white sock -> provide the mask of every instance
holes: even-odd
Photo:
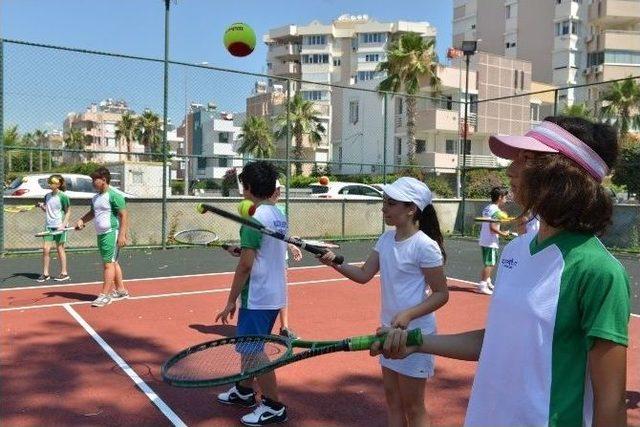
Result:
[[[485,281],[481,281],[478,283],[478,287],[480,288],[484,288],[488,286],[488,283]]]

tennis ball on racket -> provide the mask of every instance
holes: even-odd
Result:
[[[230,25],[225,31],[223,39],[224,45],[231,55],[238,57],[243,57],[252,53],[255,47],[256,41],[256,36],[254,30],[246,24],[238,22]]]
[[[254,215],[256,208],[255,204],[250,200],[246,200],[241,201],[238,206],[238,211],[239,215],[246,218]]]
[[[318,181],[320,185],[325,185],[325,186],[329,184],[329,178],[326,176],[321,176]]]

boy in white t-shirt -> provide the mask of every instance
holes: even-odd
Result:
[[[483,266],[481,273],[481,279],[477,286],[477,291],[484,294],[491,295],[493,292],[493,285],[491,281],[491,275],[498,259],[497,254],[499,246],[499,236],[508,237],[510,232],[500,230],[500,223],[490,223],[482,223],[480,232],[479,243],[482,252]],[[499,187],[494,187],[490,194],[492,203],[486,206],[483,210],[481,216],[489,218],[499,219],[507,216],[501,209],[505,204],[508,192],[506,189]]]
[[[215,320],[227,324],[229,318],[233,318],[236,308],[236,301],[240,297],[240,305],[237,327],[237,335],[266,335],[270,334],[279,312],[287,304],[286,281],[286,242],[262,234],[252,228],[242,226],[240,230],[240,240],[241,252],[226,306],[222,311],[218,313]],[[246,165],[239,177],[243,187],[243,196],[257,206],[252,219],[285,235],[288,231],[288,224],[285,216],[270,199],[276,189],[277,170],[273,164],[265,161],[256,161]],[[256,378],[261,390],[262,400],[255,410],[241,418],[242,424],[254,426],[284,422],[287,418],[286,406],[279,402],[276,376],[274,370]],[[217,399],[219,403],[249,407],[256,405],[256,395],[253,389],[253,378],[238,383],[226,392],[218,395]],[[256,354],[250,354],[249,357],[256,357]]]

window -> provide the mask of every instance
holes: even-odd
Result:
[[[520,72],[520,89],[523,90],[524,88],[524,72],[522,69]]]
[[[471,153],[471,140],[466,140],[464,146],[464,150],[465,154],[470,155]]]
[[[640,64],[640,52],[627,50],[608,50],[604,52],[603,62],[609,63],[622,64],[632,64],[636,65]]]
[[[403,98],[398,98],[396,104],[396,114],[403,114]]]
[[[341,58],[334,58],[333,61],[333,66],[341,66]]]
[[[379,62],[380,60],[380,55],[376,53],[377,54],[369,54],[365,55],[365,62]]]
[[[220,157],[219,159],[218,157],[218,162],[217,162],[219,167],[228,167],[229,163],[229,157]]]
[[[350,101],[349,106],[349,121],[351,124],[355,124],[358,122],[359,118],[359,105],[358,101]]]
[[[302,95],[303,99],[308,100],[315,101],[322,100],[326,100],[327,98],[324,92],[325,91],[319,91],[316,90],[312,91],[302,91]]]
[[[83,178],[76,178],[76,185],[74,191],[89,192],[95,192],[91,179]],[[139,173],[133,175],[134,179],[134,183],[143,183],[142,176],[143,175],[140,171]],[[140,179],[139,181],[135,181],[138,176]]]
[[[426,151],[426,140],[418,139],[415,140],[416,146],[416,153],[422,153]]]
[[[364,34],[360,34],[360,42],[363,43],[381,43],[386,42],[386,37],[384,33],[362,33]]]
[[[455,149],[456,141],[454,140],[446,140],[445,145],[445,152],[448,154],[457,154]]]
[[[359,81],[372,80],[380,77],[381,75],[382,74],[374,71],[359,71],[357,75],[357,80]]]
[[[469,112],[472,113],[477,114],[478,110],[478,95],[476,94],[470,94],[469,97]]]
[[[398,137],[396,139],[396,154],[399,156],[403,155],[402,154],[402,139]]]
[[[304,44],[307,45],[325,45],[326,43],[326,36],[324,35],[312,35],[310,36],[305,36],[304,39]]]
[[[562,0],[555,0],[556,5],[557,4],[561,4]]]
[[[320,63],[324,64],[329,63],[329,55],[327,54],[305,54],[307,55],[302,55],[302,63],[307,64],[315,64]]]
[[[506,5],[505,10],[505,18],[508,19],[512,17],[511,15],[512,13],[512,5],[510,4],[511,5]]]
[[[229,141],[229,133],[225,132],[220,132],[218,135],[218,139],[220,143],[228,143]]]
[[[198,157],[197,160],[197,167],[199,170],[203,170],[206,168],[206,164],[207,164],[206,158],[200,157]]]
[[[476,24],[472,24],[471,27],[471,29],[476,29]]]
[[[530,120],[533,121],[540,121],[540,106],[539,104],[531,103],[530,106]]]

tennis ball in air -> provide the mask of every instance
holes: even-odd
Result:
[[[245,23],[234,23],[227,28],[224,34],[223,41],[226,48],[232,56],[241,57],[247,56],[252,53],[255,47],[256,41],[256,36],[254,30]]]
[[[326,176],[321,176],[319,179],[319,184],[324,185],[326,185],[325,186],[329,184],[329,178]]]
[[[253,202],[249,200],[244,200],[239,203],[238,207],[238,211],[239,215],[246,218],[252,216],[255,212],[256,208]]]

